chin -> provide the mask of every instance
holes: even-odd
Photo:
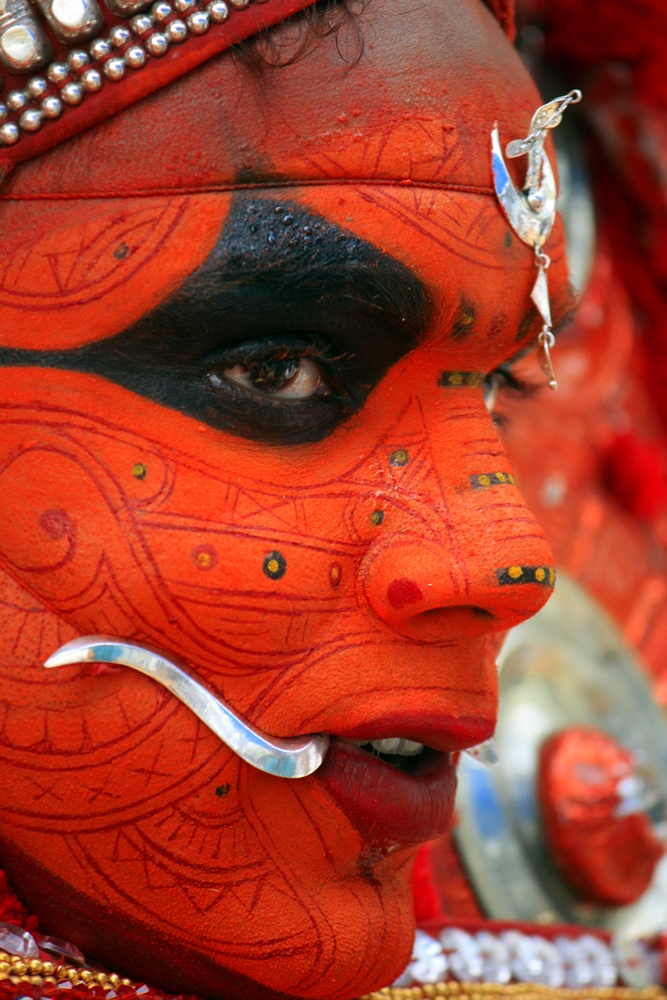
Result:
[[[256,978],[270,990],[313,1000],[350,1000],[388,986],[403,972],[411,957],[415,928],[411,881],[412,868],[417,846],[387,855],[386,851],[371,848],[358,858],[358,872],[343,879],[333,875],[332,883],[317,893],[320,920],[307,941],[302,955],[269,962],[262,960],[256,966]],[[318,959],[324,952],[328,957],[324,972]]]

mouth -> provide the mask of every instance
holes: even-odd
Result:
[[[405,714],[394,723],[408,732],[414,725],[422,730],[424,743],[405,736],[380,736],[394,725],[387,719],[373,723],[374,735],[366,737],[354,729],[346,735],[319,734],[294,738],[268,737],[234,712],[212,690],[189,674],[185,667],[151,646],[102,636],[85,636],[65,644],[44,663],[49,668],[78,663],[121,664],[144,673],[165,686],[197,715],[220,739],[250,765],[278,777],[297,778],[312,776],[341,808],[369,846],[387,848],[416,845],[441,835],[451,824],[456,786],[456,774],[451,752],[464,749],[488,764],[490,719],[467,717],[445,720],[419,712],[419,721]],[[425,739],[431,739],[439,748],[428,746]],[[486,745],[473,738],[486,737]]]
[[[456,788],[456,774],[451,752],[436,750],[418,742],[399,737],[368,740],[356,740],[332,736],[329,749],[322,766],[313,777],[322,783],[326,791],[343,811],[369,846],[384,848],[417,845],[443,834],[451,826]]]

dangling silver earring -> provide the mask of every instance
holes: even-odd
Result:
[[[538,357],[540,366],[552,389],[557,388],[550,352],[554,344],[547,276],[546,272],[551,262],[542,248],[552,228],[556,212],[556,184],[551,164],[543,148],[547,132],[560,124],[563,112],[571,104],[578,103],[582,97],[581,91],[573,90],[568,94],[539,107],[532,117],[529,135],[525,139],[512,141],[505,147],[508,158],[528,155],[528,164],[525,182],[522,191],[517,190],[510,177],[502,153],[497,124],[491,133],[492,149],[492,166],[496,195],[512,229],[522,241],[533,248],[538,274],[531,297],[543,320],[543,328],[538,337]]]

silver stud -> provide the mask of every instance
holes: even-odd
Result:
[[[8,114],[8,109],[4,103],[0,102],[0,122],[3,122],[7,118]]]
[[[169,43],[165,35],[159,32],[155,32],[146,40],[145,44],[148,51],[152,56],[157,57],[163,55],[168,51]]]
[[[251,1],[252,0],[228,0],[235,9],[243,9],[248,7]]]
[[[4,0],[0,5],[0,62],[11,72],[26,73],[36,70],[52,56],[52,47],[33,11],[27,0]]]
[[[7,122],[0,126],[0,143],[7,145],[12,145],[19,141],[20,137],[19,127],[13,122]]]
[[[111,53],[111,47],[108,41],[99,37],[98,39],[94,40],[89,47],[89,51],[91,58],[98,61],[104,59]]]
[[[69,105],[76,105],[80,104],[84,97],[85,93],[84,89],[78,82],[70,81],[64,86],[60,92],[60,96],[65,103]]]
[[[19,126],[26,131],[33,132],[37,131],[42,126],[43,115],[41,111],[34,108],[31,108],[23,112],[19,119]]]
[[[98,33],[104,25],[104,17],[96,0],[36,0],[37,5],[45,17],[54,33],[60,41],[70,44],[83,41]]]
[[[50,82],[55,84],[63,82],[69,76],[69,70],[66,64],[58,62],[55,62],[50,65],[47,70],[47,77]]]
[[[214,22],[219,23],[226,21],[229,16],[229,9],[224,0],[213,0],[213,2],[209,3],[206,8]]]
[[[127,49],[124,55],[125,62],[131,69],[139,69],[147,62],[147,56],[145,51],[140,45],[133,45]]]
[[[59,117],[62,112],[62,104],[59,98],[54,96],[47,97],[41,102],[40,107],[45,116],[51,119]]]
[[[141,38],[154,28],[154,19],[149,15],[143,14],[139,14],[130,19],[129,25],[132,31]]]
[[[34,77],[28,81],[26,89],[31,98],[36,99],[41,98],[48,88],[47,81],[41,77]]]
[[[18,90],[12,90],[7,95],[6,102],[10,109],[14,111],[21,111],[29,102],[29,96],[24,91]]]
[[[108,39],[113,47],[119,48],[127,44],[131,39],[131,34],[128,28],[122,25],[117,25],[111,29]]]
[[[94,68],[89,68],[84,72],[80,78],[80,82],[86,91],[93,93],[99,91],[103,85],[102,77],[98,70]]]
[[[170,41],[174,43],[179,43],[185,40],[188,34],[188,30],[186,25],[181,19],[175,19],[167,26],[166,33]]]
[[[164,0],[158,0],[158,2],[154,3],[151,8],[151,13],[157,22],[162,22],[173,13],[173,9],[169,3],[164,2]]]
[[[71,70],[79,73],[89,65],[90,59],[88,53],[83,50],[77,49],[70,52],[68,56],[68,64]]]
[[[114,57],[105,62],[103,66],[104,73],[107,78],[113,81],[117,81],[122,79],[126,72],[126,66],[124,60],[118,57]]]
[[[196,0],[173,0],[173,6],[178,13],[183,14],[191,13],[196,7]]]
[[[210,24],[210,14],[206,11],[196,11],[187,18],[187,24],[191,32],[196,35],[200,35],[205,33],[209,30]]]

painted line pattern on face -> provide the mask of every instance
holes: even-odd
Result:
[[[555,582],[555,570],[548,566],[524,566],[516,565],[505,568],[500,568],[496,570],[499,585],[537,584],[543,586],[553,587]]]
[[[438,381],[438,385],[443,388],[479,388],[483,385],[484,376],[483,372],[467,371],[443,371]]]
[[[516,486],[516,482],[513,475],[510,473],[496,472],[498,473],[487,473],[475,474],[470,477],[471,488],[475,490],[488,488],[492,486],[501,485],[509,485]]]

